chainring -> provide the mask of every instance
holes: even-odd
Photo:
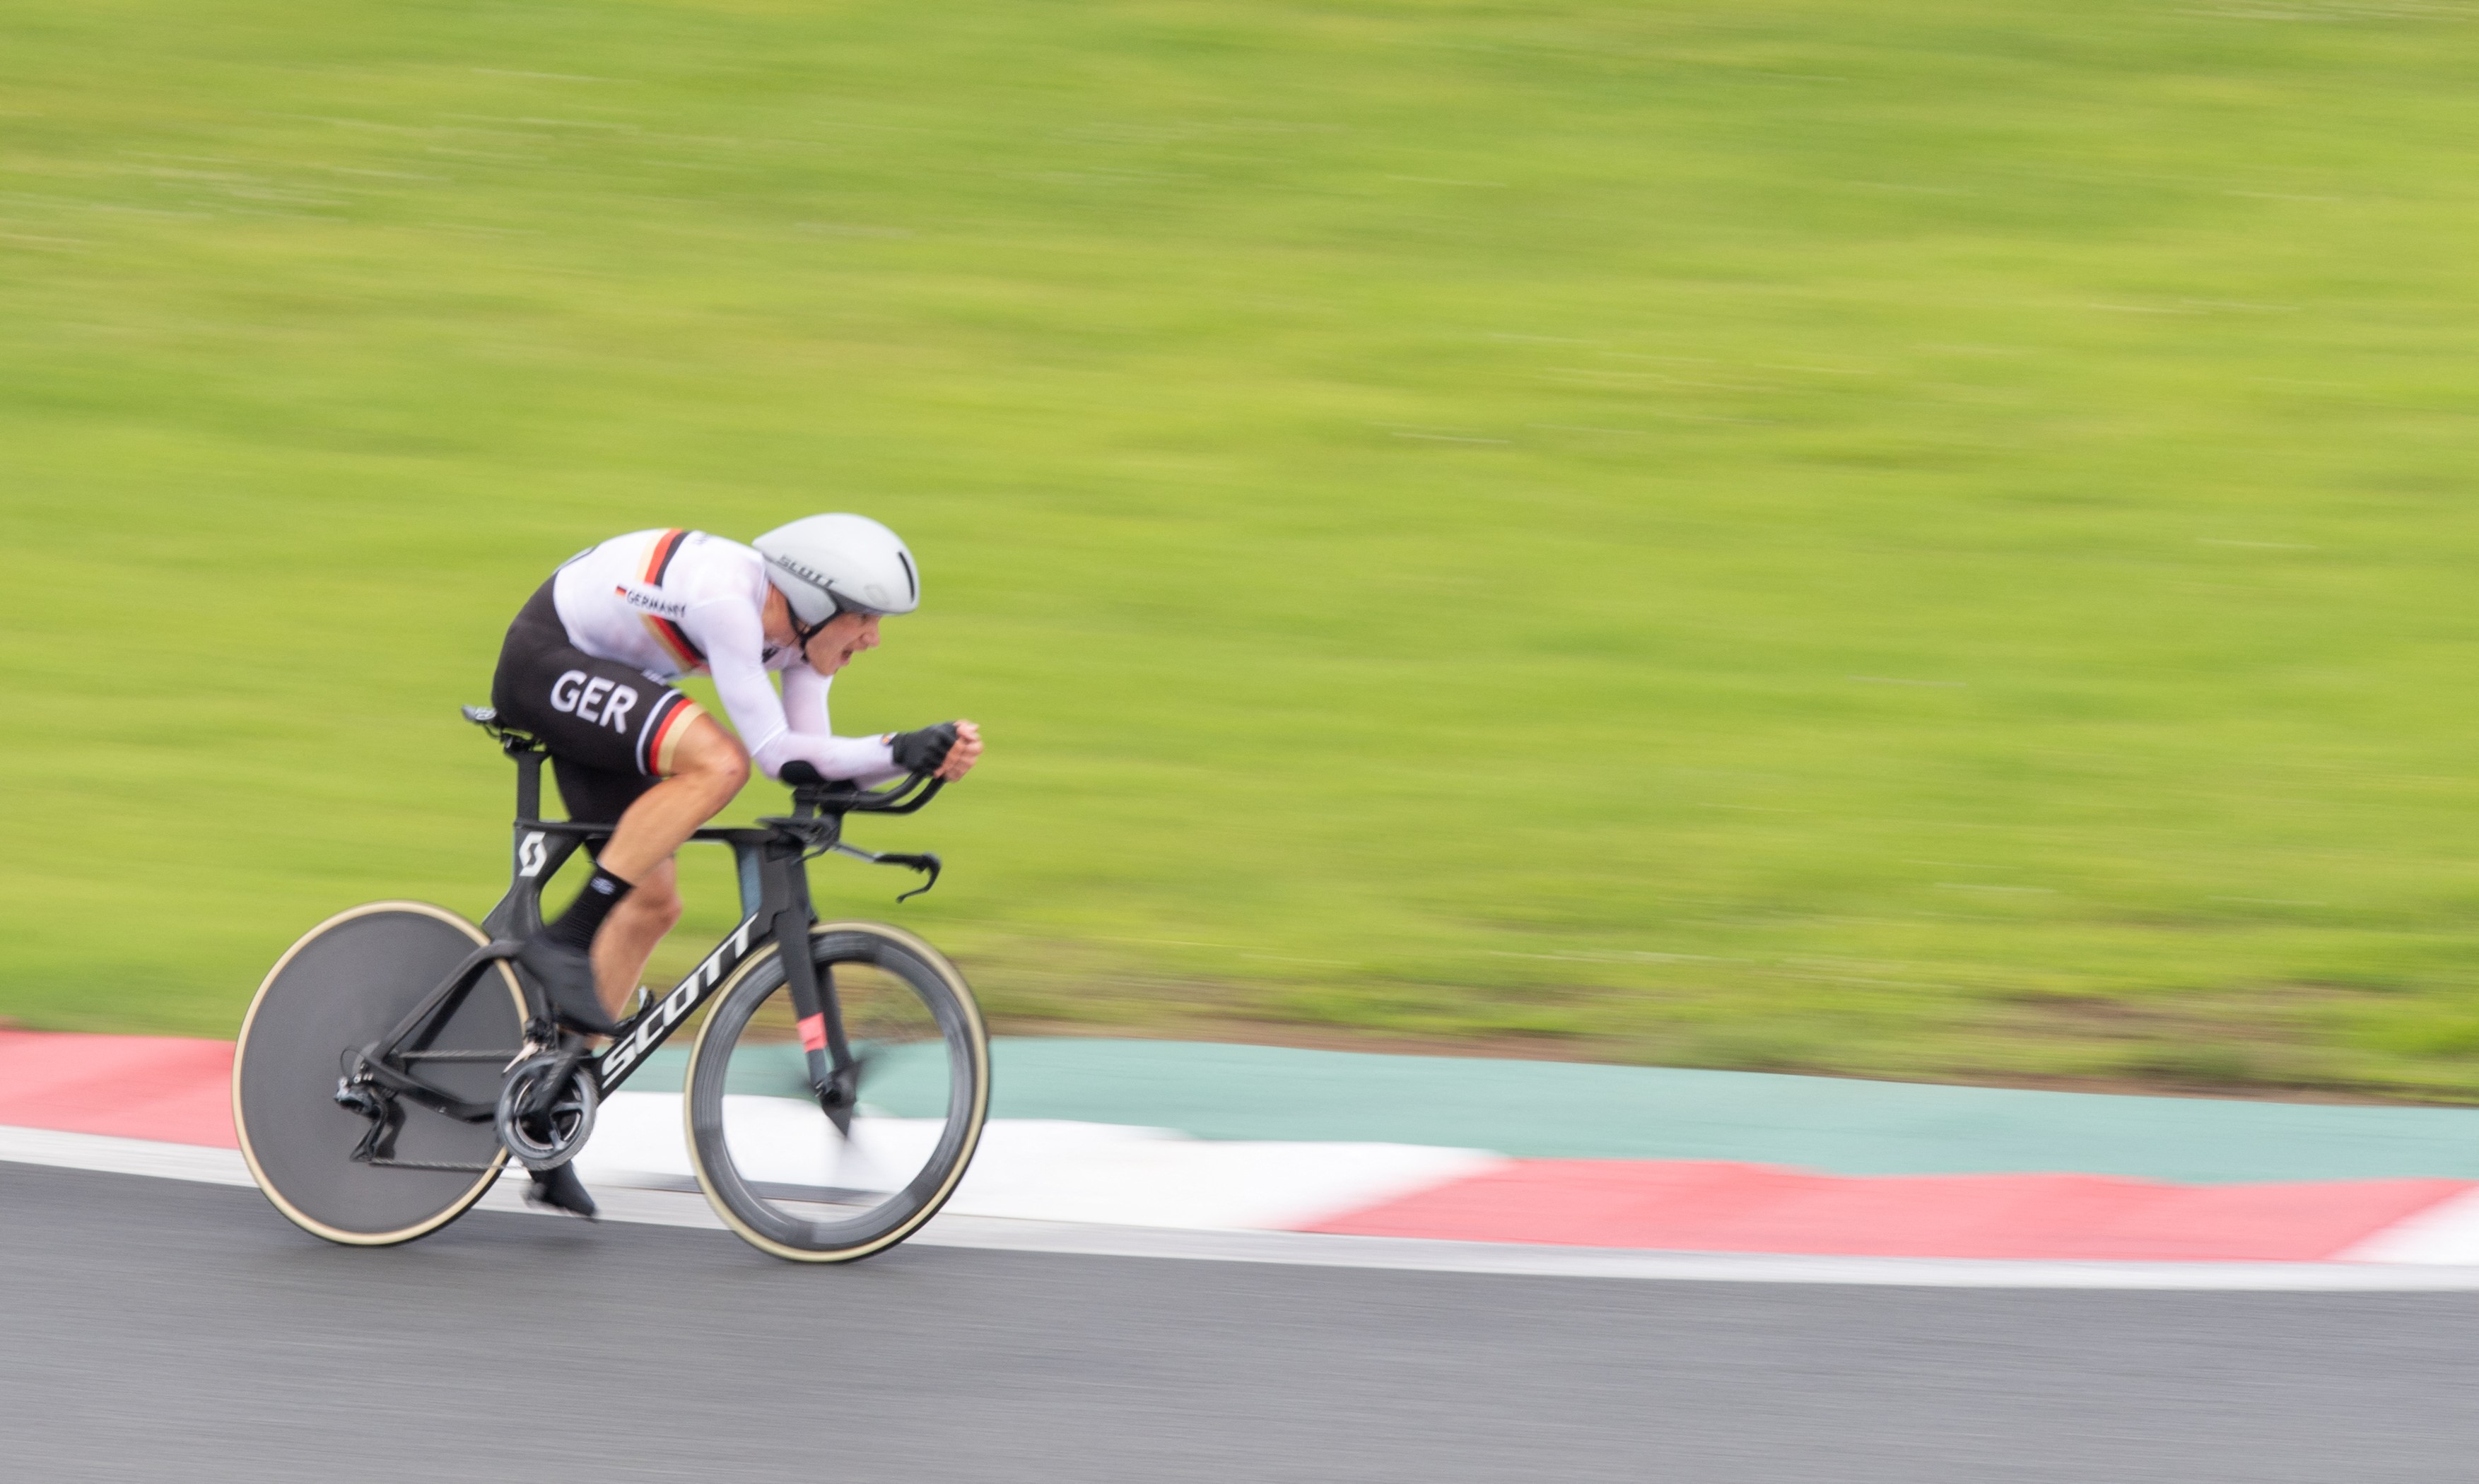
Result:
[[[591,1137],[599,1108],[599,1083],[591,1066],[572,1054],[547,1050],[522,1062],[505,1077],[493,1119],[498,1139],[515,1159],[532,1170],[548,1170],[568,1163]]]

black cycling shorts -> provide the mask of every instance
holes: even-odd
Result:
[[[509,627],[494,678],[491,700],[500,721],[540,738],[550,753],[557,786],[572,819],[597,823],[614,822],[626,808],[670,771],[677,742],[703,710],[688,696],[623,663],[593,657],[573,644],[558,615],[549,581],[526,603]]]

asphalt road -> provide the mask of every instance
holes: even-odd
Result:
[[[839,1270],[780,1265],[721,1233],[477,1213],[426,1242],[380,1253],[334,1248],[294,1231],[248,1190],[0,1164],[0,1476],[32,1480],[350,1480],[1054,1481],[1463,1480],[1941,1481],[2467,1481],[2479,1446],[2479,1295],[2201,1294],[1814,1287],[1465,1275],[916,1247]]]

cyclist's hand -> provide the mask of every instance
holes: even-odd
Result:
[[[926,771],[944,781],[959,778],[970,769],[984,748],[976,722],[958,720],[886,737],[895,767],[915,773]]]
[[[946,780],[959,779],[967,773],[982,753],[984,746],[977,723],[967,720],[959,720],[956,723],[957,739],[940,767],[935,771],[935,777]]]

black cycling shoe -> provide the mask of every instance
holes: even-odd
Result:
[[[514,961],[531,973],[543,987],[553,1018],[569,1028],[589,1035],[611,1036],[619,1027],[604,1012],[596,990],[595,974],[588,953],[550,937],[546,929],[528,937]]]
[[[524,1195],[526,1204],[534,1209],[573,1215],[593,1222],[599,1220],[598,1208],[579,1178],[567,1163],[549,1170],[529,1171],[532,1180]]]

